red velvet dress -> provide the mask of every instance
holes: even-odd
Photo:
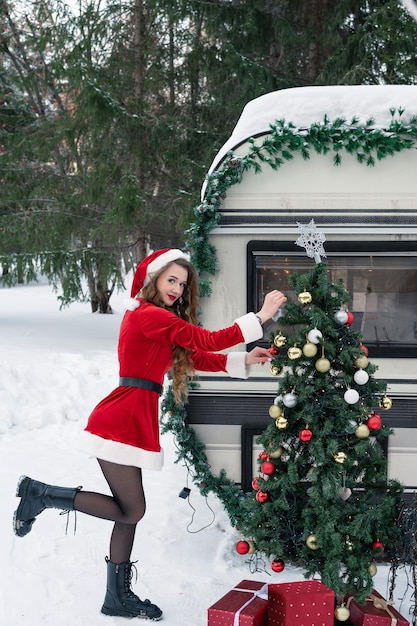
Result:
[[[120,329],[118,348],[119,372],[121,377],[144,378],[163,385],[165,375],[172,367],[172,346],[176,345],[193,349],[192,358],[197,371],[227,371],[233,376],[234,366],[228,367],[229,355],[214,353],[240,343],[258,340],[263,331],[252,312],[238,319],[231,327],[216,331],[210,331],[186,322],[167,310],[144,301],[140,300],[140,306],[132,311],[126,311]],[[85,430],[81,433],[79,447],[94,457],[120,464],[152,469],[160,469],[164,460],[159,438],[159,393],[141,388],[126,386],[119,386],[100,402],[91,413]]]

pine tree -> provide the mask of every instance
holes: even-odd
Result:
[[[259,475],[253,481],[253,493],[246,499],[247,516],[240,530],[247,540],[236,547],[238,551],[258,551],[272,559],[271,568],[276,571],[282,570],[286,560],[304,568],[306,577],[319,575],[323,583],[334,590],[340,604],[349,592],[362,602],[372,589],[372,577],[375,573],[375,557],[380,552],[394,547],[398,539],[396,521],[402,489],[397,481],[387,480],[387,461],[381,444],[391,431],[382,424],[381,413],[393,403],[386,393],[386,383],[375,378],[376,366],[369,360],[359,332],[351,330],[352,314],[347,311],[349,295],[341,279],[336,283],[329,281],[326,263],[319,261],[308,274],[293,273],[288,280],[298,296],[296,301],[288,299],[284,315],[278,319],[278,330],[271,338],[272,372],[279,377],[278,392],[269,410],[272,422],[257,440],[264,447],[259,456]]]

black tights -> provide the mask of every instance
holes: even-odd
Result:
[[[142,482],[142,473],[140,468],[112,463],[102,460],[98,460],[103,473],[113,495],[109,496],[93,492],[83,491],[77,492],[74,502],[74,509],[89,515],[115,522],[111,537],[109,559],[114,563],[122,563],[130,560],[137,523],[141,520],[145,513],[146,505]]]

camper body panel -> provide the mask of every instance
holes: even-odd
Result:
[[[218,270],[212,279],[212,295],[201,300],[203,326],[212,329],[222,328],[252,308],[248,271],[248,246],[270,241],[294,250],[291,254],[305,255],[305,250],[295,245],[299,233],[298,223],[307,224],[313,219],[319,231],[325,234],[327,245],[331,243],[334,257],[339,246],[341,257],[347,241],[364,249],[372,242],[380,245],[405,244],[409,255],[417,257],[417,149],[400,151],[370,166],[359,163],[354,156],[343,152],[340,165],[335,166],[332,154],[313,154],[305,161],[299,153],[276,170],[264,164],[261,172],[245,171],[240,183],[229,188],[220,206],[221,222],[210,234],[210,241],[216,248]],[[267,409],[277,393],[279,379],[270,373],[268,366],[252,366],[250,379],[242,381],[232,380],[223,374],[212,375],[200,374],[200,387],[190,395],[190,422],[205,443],[213,474],[225,468],[229,476],[238,483],[248,485],[248,471],[256,472],[257,453],[256,432],[264,429],[270,420]],[[396,358],[380,349],[376,358],[370,346],[369,359],[379,367],[376,376],[388,381],[388,393],[398,409],[383,413],[384,422],[395,428],[395,434],[389,438],[389,477],[397,478],[410,487],[417,484],[417,423],[417,350],[409,349],[406,358]],[[241,141],[233,147],[233,155],[242,156],[251,148],[247,141]],[[260,145],[265,138],[264,133],[255,139]],[[198,411],[194,410],[194,403],[199,396]],[[227,158],[223,150],[222,159]]]

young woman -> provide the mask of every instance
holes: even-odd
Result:
[[[234,377],[247,378],[248,365],[270,361],[269,351],[257,346],[250,352],[217,353],[237,344],[255,341],[262,337],[262,324],[271,318],[287,299],[279,290],[268,293],[259,312],[246,314],[236,320],[232,326],[213,332],[197,326],[198,294],[197,272],[184,252],[174,249],[163,249],[152,253],[138,266],[133,279],[131,305],[125,314],[121,325],[118,347],[120,374],[119,386],[97,405],[80,437],[80,448],[97,459],[113,496],[85,491],[80,487],[68,488],[49,485],[24,476],[20,479],[16,494],[21,500],[14,516],[14,532],[21,538],[30,532],[37,516],[47,508],[74,510],[114,522],[107,565],[107,588],[101,612],[105,614],[159,620],[162,616],[161,609],[149,601],[138,598],[130,588],[132,562],[130,561],[136,526],[145,513],[145,498],[142,485],[142,468],[158,470],[164,461],[159,438],[159,401],[165,374],[171,369],[174,396],[179,403],[187,396],[187,375],[195,371],[223,371]]]

